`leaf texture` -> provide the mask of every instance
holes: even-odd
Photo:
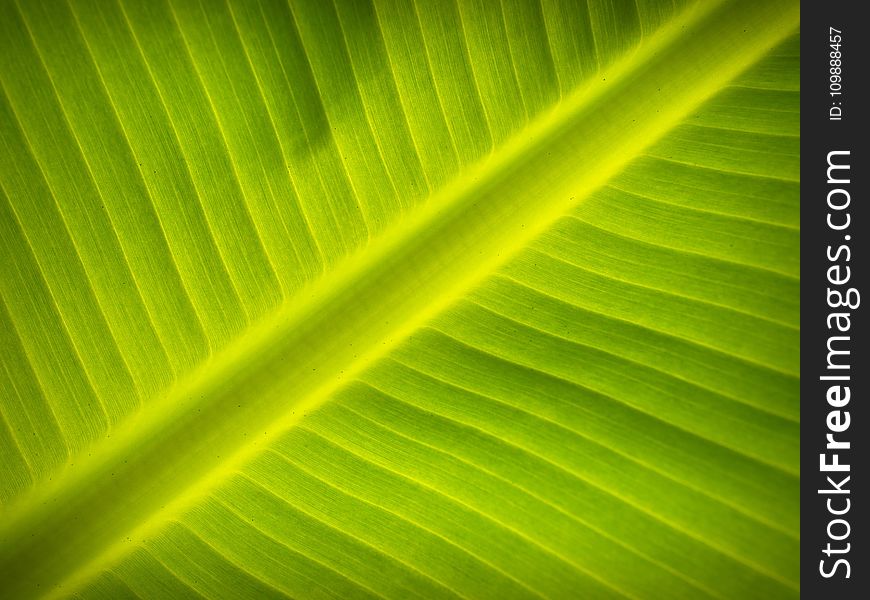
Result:
[[[546,597],[786,598],[799,596],[799,6],[791,0],[700,2],[641,0],[439,1],[1,0],[0,182],[2,363],[0,593],[3,597],[158,598]]]

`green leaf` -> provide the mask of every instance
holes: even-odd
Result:
[[[3,597],[160,598],[549,597],[779,598],[799,595],[799,144],[798,3],[793,0],[658,1],[308,0],[3,0],[0,4],[0,222],[2,342],[0,588]]]

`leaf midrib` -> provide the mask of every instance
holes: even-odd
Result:
[[[203,365],[94,448],[90,456],[34,490],[10,509],[0,530],[0,581],[10,597],[28,597],[61,584],[66,592],[130,550],[327,399],[331,394],[514,254],[573,205],[606,182],[642,150],[673,128],[680,120],[792,31],[798,22],[798,4],[787,0],[759,3],[748,0],[710,3],[681,16],[650,38],[639,49],[573,94],[430,199],[426,206],[249,331],[226,350]],[[649,98],[657,98],[657,113],[646,114]]]

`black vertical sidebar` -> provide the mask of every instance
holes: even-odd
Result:
[[[870,217],[867,210],[869,173],[867,112],[870,108],[866,79],[870,68],[870,23],[861,16],[867,4],[855,1],[801,2],[801,360],[801,592],[808,598],[852,599],[870,597],[870,533],[867,529],[870,445],[870,413],[867,409],[870,366],[865,350],[868,344],[867,310],[870,297],[866,282],[870,262],[866,239],[870,234]]]

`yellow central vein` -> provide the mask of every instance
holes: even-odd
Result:
[[[66,595],[121,558],[213,488],[337,390],[480,281],[583,198],[606,183],[632,159],[796,28],[800,9],[794,0],[721,2],[708,2],[676,19],[628,57],[560,103],[495,152],[431,198],[427,205],[266,319],[143,410],[92,450],[92,456],[66,469],[11,508],[0,526],[0,581],[9,597],[28,598],[48,589]]]

